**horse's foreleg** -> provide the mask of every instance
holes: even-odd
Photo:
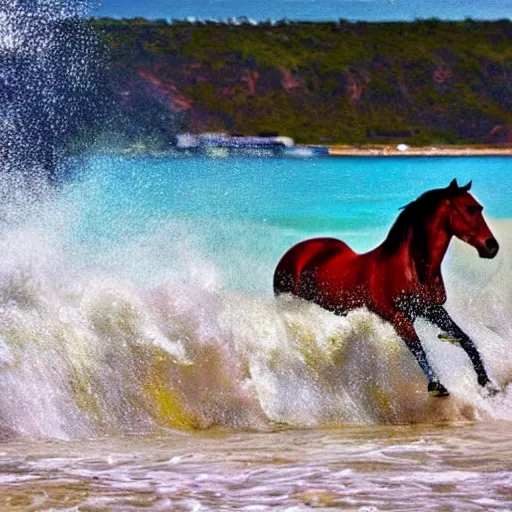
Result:
[[[428,392],[435,396],[448,396],[449,394],[445,387],[439,382],[430,365],[427,359],[426,354],[422,346],[419,338],[414,328],[413,321],[402,313],[397,313],[394,317],[392,322],[398,334],[404,341],[407,346],[414,356],[428,380]]]
[[[478,378],[478,382],[481,386],[485,386],[490,382],[479,353],[471,339],[457,325],[442,306],[437,305],[429,306],[425,311],[423,316],[449,335],[456,339],[468,355],[472,363]]]

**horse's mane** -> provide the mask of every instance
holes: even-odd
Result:
[[[466,191],[464,187],[458,188],[449,188],[435,189],[426,192],[415,200],[403,207],[401,212],[389,232],[387,237],[382,246],[384,253],[388,255],[396,252],[400,247],[408,238],[412,231],[416,244],[417,248],[421,251],[426,248],[426,244],[427,236],[425,224],[425,219],[433,215],[443,200]]]

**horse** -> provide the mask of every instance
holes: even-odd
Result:
[[[338,315],[344,315],[353,309],[365,307],[392,325],[414,356],[428,381],[427,392],[433,396],[444,397],[450,394],[433,371],[414,327],[414,321],[419,317],[425,318],[446,334],[438,336],[460,345],[469,357],[476,373],[478,382],[491,396],[499,391],[489,378],[480,355],[473,342],[452,319],[443,307],[447,298],[441,270],[441,263],[454,236],[474,247],[481,258],[495,258],[500,246],[482,216],[483,206],[469,193],[471,182],[460,188],[455,178],[446,188],[429,190],[403,208],[384,241],[377,247],[363,254],[357,254],[343,241],[333,238],[312,238],[296,244],[283,255],[275,270],[273,283],[275,295],[290,294],[314,303]]]

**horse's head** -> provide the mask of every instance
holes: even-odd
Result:
[[[499,248],[499,244],[490,230],[482,214],[483,208],[469,192],[471,185],[471,181],[465,186],[459,187],[455,178],[448,187],[448,199],[450,208],[449,223],[452,234],[477,249],[479,256],[483,258],[494,258],[498,252]]]

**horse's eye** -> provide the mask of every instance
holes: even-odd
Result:
[[[477,214],[480,210],[481,212],[481,207],[472,205],[473,206],[467,206],[466,209],[468,213],[468,214],[473,215]]]

